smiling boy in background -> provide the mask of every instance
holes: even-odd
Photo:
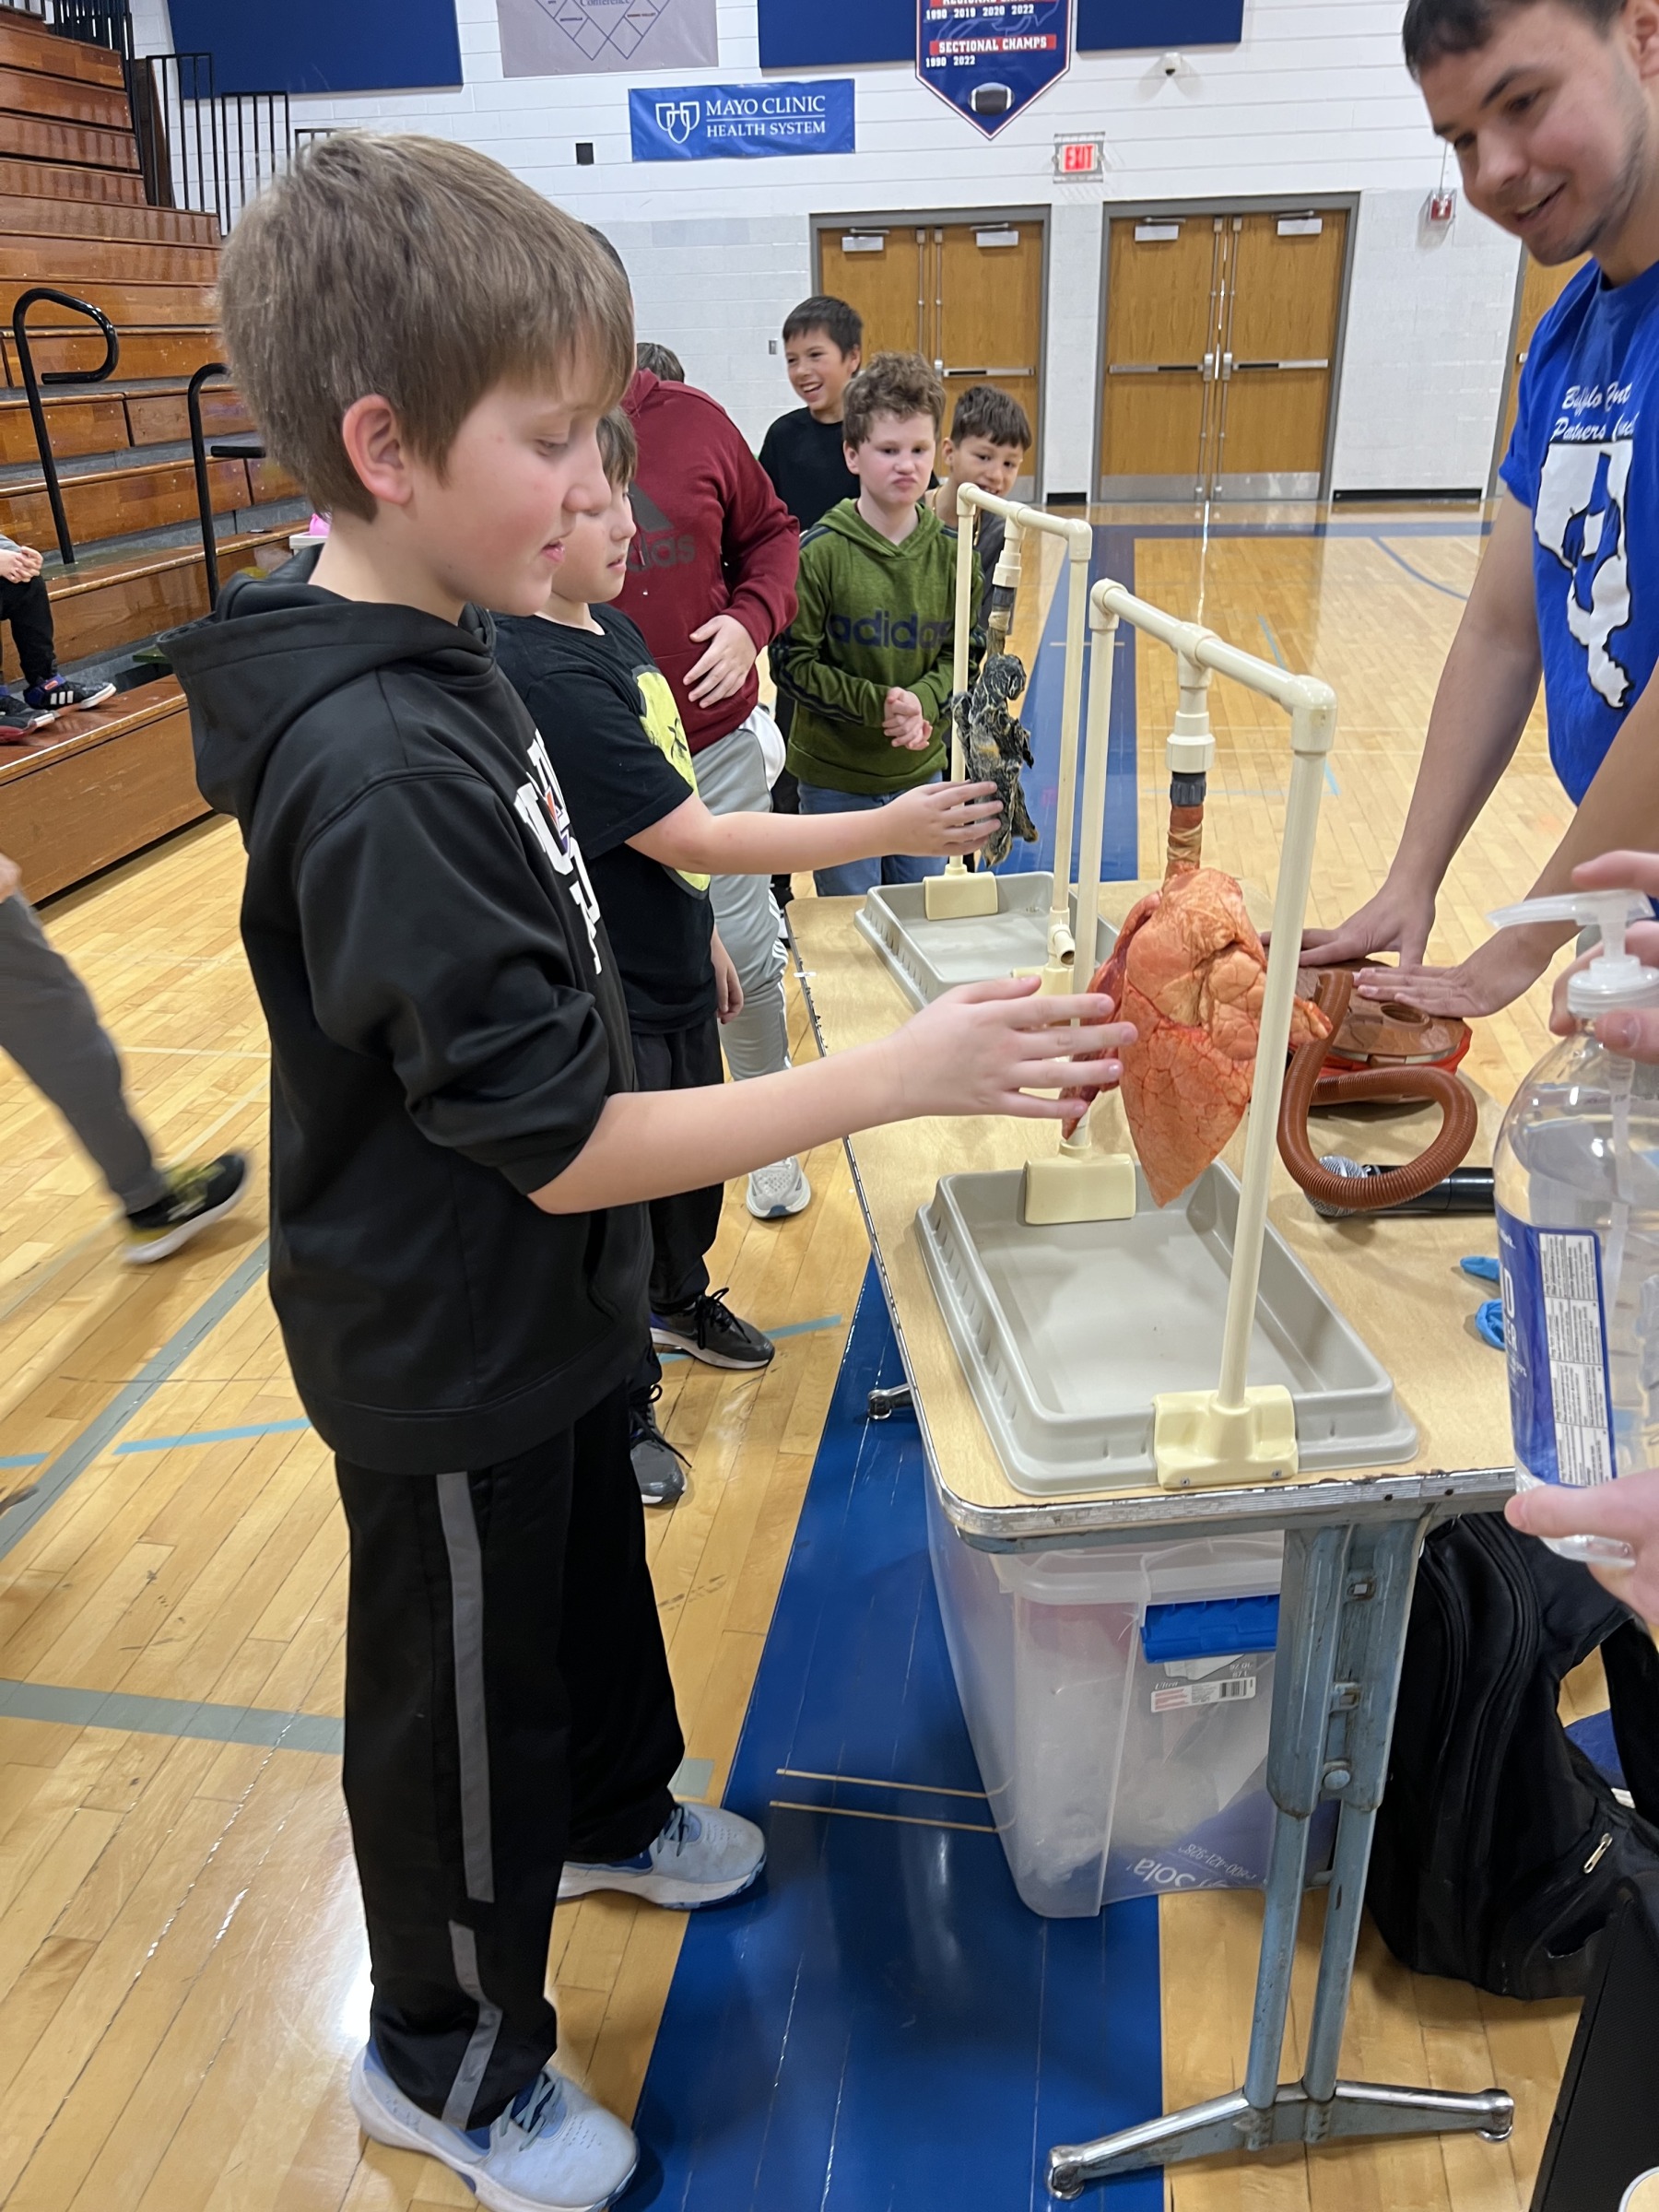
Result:
[[[941,445],[939,459],[946,474],[926,501],[942,524],[954,530],[959,526],[958,494],[963,483],[1004,499],[1011,499],[1031,442],[1030,424],[1022,406],[1009,394],[990,383],[980,383],[960,394],[953,410],[950,432]],[[982,511],[974,545],[983,582],[981,608],[981,622],[987,620],[995,569],[1006,539],[1006,523],[1000,515]]]

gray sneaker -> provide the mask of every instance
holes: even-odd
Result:
[[[490,2212],[599,2212],[627,2185],[638,2159],[632,2130],[552,2068],[547,2066],[489,2127],[464,2131],[427,2113],[395,2087],[371,2043],[357,2055],[348,2088],[355,2115],[367,2136],[391,2147],[425,2153],[450,2168]]]
[[[600,1890],[611,1890],[664,1907],[693,1910],[738,1897],[752,1886],[765,1865],[764,1835],[755,1824],[721,1807],[678,1804],[659,1836],[632,1860],[598,1865],[567,1862],[561,1873],[558,1896],[562,1902]]]
[[[752,1171],[747,1180],[746,1203],[750,1213],[759,1219],[779,1219],[799,1214],[811,1203],[811,1186],[797,1157],[792,1157]]]
[[[630,1405],[630,1459],[642,1502],[649,1507],[667,1507],[677,1503],[686,1491],[688,1460],[664,1435],[657,1424],[654,1407],[661,1390],[660,1383],[642,1405]]]

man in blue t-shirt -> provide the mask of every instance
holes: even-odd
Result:
[[[1552,762],[1578,813],[1533,890],[1567,890],[1576,864],[1617,846],[1659,846],[1659,692],[1647,694],[1659,647],[1659,0],[1410,0],[1404,24],[1405,53],[1438,133],[1457,153],[1467,200],[1549,266],[1593,253],[1538,327],[1521,378],[1517,426],[1500,473],[1505,494],[1439,687],[1401,845],[1382,888],[1337,931],[1308,933],[1306,958],[1316,965],[1396,950],[1401,968],[1359,987],[1363,994],[1465,1016],[1489,1013],[1521,996],[1571,932],[1559,925],[1504,930],[1451,970],[1422,966],[1439,890],[1452,860],[1511,760],[1543,679]]]

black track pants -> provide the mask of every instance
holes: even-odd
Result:
[[[650,1294],[652,1311],[659,1314],[681,1311],[709,1288],[711,1280],[704,1257],[718,1234],[725,1186],[718,1184],[650,1202],[649,1212],[653,1245]],[[641,1091],[669,1091],[719,1085],[724,1077],[718,1024],[712,1018],[688,1030],[662,1034],[633,1031],[637,1083]],[[649,1337],[631,1388],[635,1404],[648,1404],[662,1370]]]
[[[486,2125],[533,2078],[556,2046],[556,2016],[545,1991],[552,1917],[563,1859],[619,1860],[645,1848],[673,1810],[669,1782],[684,1752],[645,1555],[641,1502],[629,1455],[626,1392],[618,1388],[571,1430],[515,1459],[471,1473],[410,1477],[335,1463],[350,1535],[344,1780],[368,1927],[374,1984],[371,2032],[393,2079],[423,2108],[459,2127]]]

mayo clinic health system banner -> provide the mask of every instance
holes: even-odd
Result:
[[[817,79],[813,80],[629,89],[632,159],[649,161],[853,152],[855,148],[854,79]]]
[[[1071,58],[1074,0],[917,0],[917,72],[923,82],[990,137],[1067,72]]]

